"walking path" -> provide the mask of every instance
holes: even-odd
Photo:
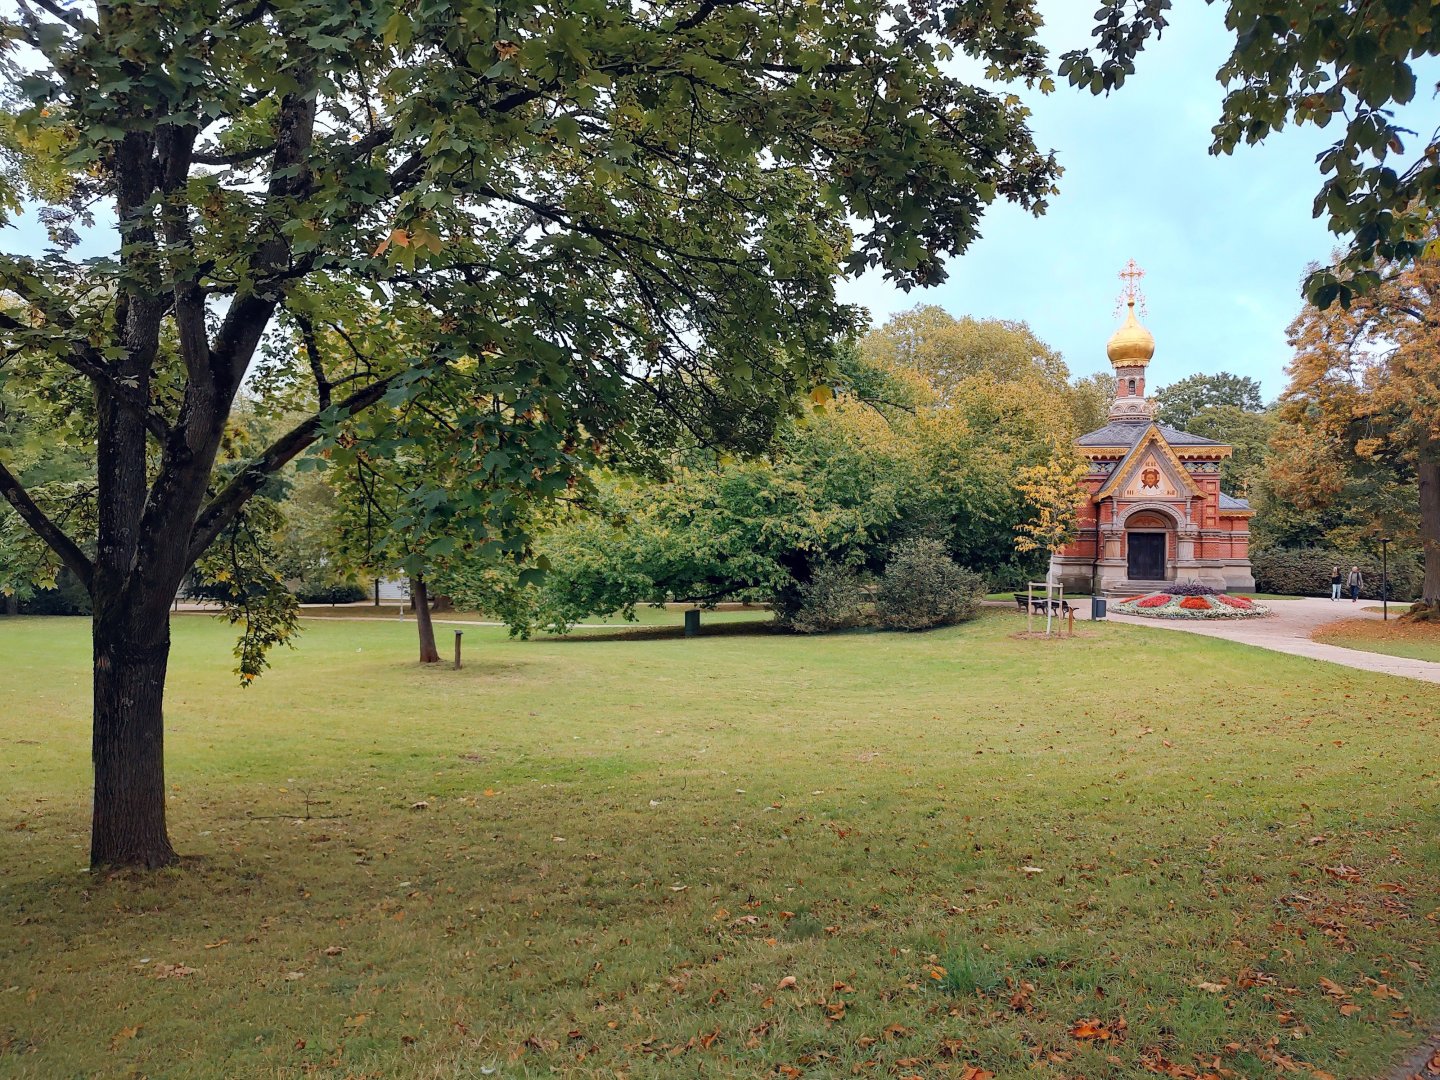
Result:
[[[1334,621],[1352,618],[1381,619],[1380,613],[1365,610],[1370,602],[1332,601],[1321,597],[1258,601],[1276,612],[1270,618],[1246,620],[1161,620],[1110,613],[1109,618],[1116,622],[1217,637],[1275,651],[1334,663],[1353,668],[1410,678],[1440,684],[1440,663],[1345,648],[1314,641],[1310,635],[1318,628]]]

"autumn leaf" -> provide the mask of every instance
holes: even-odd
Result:
[[[112,1052],[117,1051],[124,1043],[134,1039],[142,1029],[144,1025],[135,1025],[122,1028],[112,1038],[110,1044],[110,1049]]]
[[[781,979],[777,985],[777,988],[782,990],[795,988],[797,984],[796,976],[788,975]]]
[[[1081,1041],[1109,1041],[1112,1037],[1112,1032],[1104,1024],[1094,1020],[1080,1021],[1070,1029],[1070,1035],[1075,1039]]]

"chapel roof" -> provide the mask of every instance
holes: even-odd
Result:
[[[1232,496],[1222,491],[1219,494],[1219,501],[1218,505],[1220,510],[1247,510],[1251,509],[1250,505],[1247,499]]]
[[[1150,427],[1150,420],[1112,422],[1101,428],[1081,436],[1077,441],[1080,446],[1133,447]],[[1186,432],[1157,422],[1155,425],[1170,446],[1217,446],[1224,445],[1214,440]]]

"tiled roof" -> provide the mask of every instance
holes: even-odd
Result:
[[[1221,491],[1219,495],[1219,509],[1224,510],[1247,510],[1251,509],[1249,502],[1245,499],[1232,496]]]
[[[1097,430],[1081,436],[1077,441],[1080,446],[1134,446],[1149,428],[1149,422],[1113,422]],[[1163,424],[1156,424],[1167,442],[1174,446],[1224,445],[1214,440],[1182,431]]]

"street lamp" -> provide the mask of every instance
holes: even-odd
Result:
[[[1388,545],[1392,539],[1388,537],[1382,537],[1380,541],[1382,548],[1382,573],[1381,582],[1383,619],[1388,621]]]

